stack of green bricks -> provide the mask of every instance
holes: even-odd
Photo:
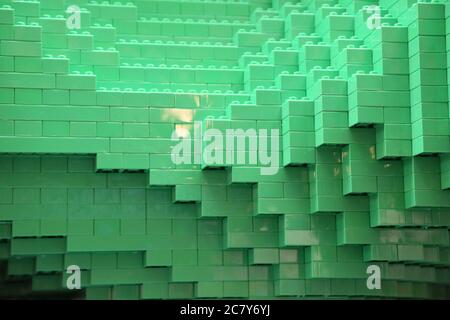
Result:
[[[81,293],[85,299],[150,299],[233,298],[245,299],[364,298],[450,298],[450,2],[433,0],[132,0],[126,3],[80,0],[0,0],[0,298],[33,296],[43,293],[57,297],[68,292],[66,267],[77,264],[81,270]],[[200,163],[175,163],[170,155],[177,142],[171,138],[174,130],[195,135],[195,123],[221,131],[229,128],[278,130],[279,160],[276,175],[261,175],[261,162],[217,166]],[[373,264],[380,268],[381,288],[369,288],[367,268]],[[68,28],[69,6],[78,6],[79,28]]]

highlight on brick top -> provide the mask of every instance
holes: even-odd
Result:
[[[234,129],[226,128],[223,133],[220,129],[214,128],[203,129],[202,122],[198,121],[194,121],[194,133],[193,138],[185,128],[179,127],[174,130],[171,137],[175,141],[179,141],[173,148],[171,152],[171,158],[174,164],[201,164],[206,167],[211,166],[217,166],[222,167],[236,165],[260,165],[260,171],[261,175],[274,175],[278,172],[280,163],[279,154],[279,141],[280,135],[278,129],[270,129],[270,135],[267,129],[258,129],[250,128],[246,130],[239,128]]]
[[[268,300],[239,302],[230,312],[279,313],[272,299],[450,299],[450,1],[388,0],[147,0],[108,1],[72,0],[0,0],[0,299],[148,299],[218,299]],[[183,301],[185,315],[218,315],[219,308]]]

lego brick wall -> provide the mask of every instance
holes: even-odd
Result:
[[[126,3],[78,0],[0,0],[0,298],[21,297],[42,293],[56,297],[66,295],[67,266],[80,266],[83,299],[277,298],[416,298],[439,299],[450,297],[450,120],[449,116],[450,68],[450,5],[447,1],[383,0],[227,0],[133,0]],[[278,130],[279,150],[273,150],[280,160],[275,175],[261,175],[262,160],[247,164],[175,163],[171,156],[174,146],[173,131],[195,136],[195,123],[224,133],[228,129]],[[381,290],[367,288],[367,268],[373,264],[381,269]],[[79,8],[79,28],[68,28],[73,4]],[[188,155],[205,152],[205,144]],[[251,146],[241,152],[248,160]]]

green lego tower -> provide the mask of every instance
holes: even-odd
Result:
[[[79,0],[0,0],[0,295],[2,299],[46,296],[93,299],[193,299],[216,298],[259,299],[397,298],[450,299],[450,5],[449,1],[381,0],[130,0],[126,3]]]

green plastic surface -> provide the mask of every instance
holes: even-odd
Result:
[[[381,0],[230,0],[131,0],[126,3],[78,0],[0,1],[0,298],[47,292],[56,297],[66,292],[67,266],[78,265],[81,269],[83,296],[88,299],[272,298],[450,298],[450,123],[449,113],[450,73],[450,4],[445,1]],[[222,132],[229,128],[279,130],[279,166],[275,175],[262,175],[260,159],[256,164],[175,164],[171,157],[173,130],[194,134],[196,121]],[[380,266],[381,289],[371,290],[366,286],[369,265]],[[69,5],[80,6],[80,29],[69,30],[66,25]],[[367,27],[373,11],[371,5],[380,5],[379,28]],[[242,150],[245,158],[255,150]]]

